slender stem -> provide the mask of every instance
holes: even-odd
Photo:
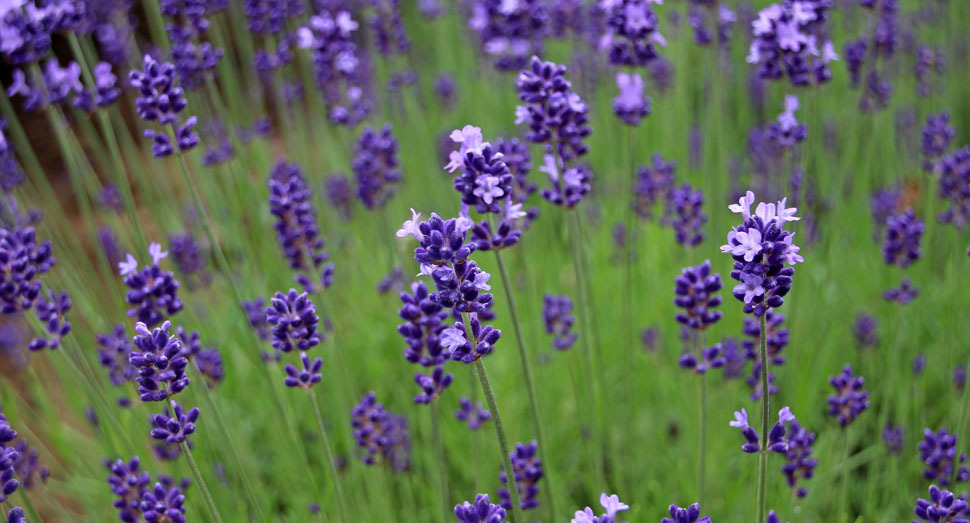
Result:
[[[964,386],[964,391],[962,400],[963,404],[961,410],[960,422],[959,422],[957,434],[962,435],[967,434],[967,428],[968,418],[970,418],[970,386]],[[952,482],[954,485],[957,481],[957,474],[960,467],[954,467]],[[968,362],[967,368],[970,369],[970,362]]]
[[[193,475],[198,485],[211,516],[217,523],[221,523],[221,518],[210,493],[191,452],[191,450],[185,441],[179,444],[186,457]]]
[[[312,408],[320,434],[326,450],[327,457],[333,477],[334,484],[336,491],[343,521],[350,521],[348,518],[347,507],[334,457],[319,409],[315,394],[308,389],[308,395],[312,404]]]
[[[448,484],[444,449],[441,434],[439,405],[437,401],[431,402],[431,410],[432,426],[434,445],[437,455],[439,478],[439,485],[440,501],[438,509],[440,511],[442,506],[445,507],[445,512],[440,512],[443,522],[447,522],[449,514],[448,507],[449,501]]]
[[[703,504],[705,500],[706,460],[707,419],[707,393],[706,374],[700,375],[700,419],[699,442],[699,464],[698,487],[698,502]]]
[[[768,425],[770,405],[770,395],[768,379],[767,339],[766,318],[767,312],[760,317],[760,348],[762,395],[762,412],[761,437],[766,439],[768,435]],[[766,506],[766,478],[767,452],[763,449],[759,454],[757,505],[758,523],[765,522]]]
[[[849,470],[849,446],[848,427],[842,427],[843,445],[843,466],[841,482],[840,503],[840,507],[841,521],[846,522],[849,520],[849,516],[847,502],[847,494]]]
[[[537,397],[530,361],[526,349],[526,345],[520,319],[515,301],[513,288],[500,250],[494,250],[495,256],[499,267],[500,273],[514,328],[525,383],[529,398],[532,413],[533,425],[536,435],[539,448],[539,456],[545,466],[544,476],[546,481],[546,491],[553,521],[559,521],[557,509],[552,492],[553,486],[550,476],[551,463],[546,457],[545,451],[546,445],[542,429]]]
[[[257,519],[263,519],[263,515],[253,487],[249,478],[249,472],[243,464],[237,447],[231,433],[228,429],[220,409],[217,405],[208,384],[199,367],[197,359],[193,358],[193,364],[200,377],[201,388],[204,390],[203,395],[206,399],[209,407],[213,413],[217,424],[226,442],[243,485],[249,504],[253,511]]]
[[[31,521],[41,522],[42,520],[39,516],[32,502],[27,494],[26,490],[22,483],[18,490],[20,491],[20,496],[22,499],[29,515],[32,517]]]
[[[482,388],[487,400],[503,460],[512,507],[512,523],[526,523],[520,505],[518,490],[512,467],[506,436],[500,415],[483,361],[480,357],[474,362]]]
[[[588,408],[593,411],[595,428],[593,432],[598,438],[602,426],[601,419],[601,411],[599,399],[598,372],[594,369],[593,350],[590,339],[591,324],[589,318],[588,300],[586,294],[587,288],[584,281],[584,274],[580,243],[581,243],[579,218],[575,211],[570,211],[567,218],[570,226],[569,241],[572,249],[574,274],[576,279],[582,322],[579,334],[583,342],[583,352],[590,404]],[[605,467],[602,445],[594,440],[592,457],[596,484],[605,485]]]

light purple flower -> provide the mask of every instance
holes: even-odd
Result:
[[[734,291],[735,294],[743,294],[744,298],[744,303],[750,303],[754,298],[764,294],[763,279],[759,276],[743,272],[739,274],[743,282],[735,286]]]

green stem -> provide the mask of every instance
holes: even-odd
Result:
[[[598,373],[594,367],[593,350],[590,338],[591,324],[590,320],[589,301],[586,293],[588,289],[585,282],[581,250],[581,242],[579,218],[578,213],[574,210],[567,212],[570,229],[569,238],[573,256],[573,265],[580,305],[580,313],[583,320],[579,330],[579,334],[583,341],[583,352],[590,404],[588,408],[593,411],[594,418],[592,458],[593,462],[595,483],[599,485],[605,485],[605,462],[601,442],[595,441],[600,436],[603,425],[601,415]]]
[[[843,427],[842,431],[843,435],[843,466],[841,482],[840,503],[840,507],[841,521],[846,522],[849,520],[849,515],[847,501],[847,495],[849,471],[849,440],[847,427]]]
[[[449,502],[448,483],[444,448],[441,436],[440,421],[440,415],[438,402],[434,401],[431,405],[431,411],[433,438],[438,464],[440,500],[438,511],[443,505],[445,512],[440,512],[443,522],[447,523],[450,511],[448,510]]]
[[[760,317],[760,356],[761,360],[762,408],[761,438],[763,438],[763,444],[767,444],[770,404],[769,395],[767,345],[766,313]],[[757,522],[761,523],[765,521],[766,507],[766,475],[767,453],[764,448],[759,454],[757,502]]]
[[[333,477],[334,485],[336,490],[342,518],[343,521],[351,521],[348,519],[347,506],[331,446],[328,438],[315,395],[312,391],[308,390],[308,395],[310,399],[316,421],[326,452],[327,457]]]
[[[20,493],[20,497],[24,500],[23,501],[28,513],[32,519],[31,521],[41,522],[42,520],[39,516],[32,502],[26,492],[25,488],[22,483],[19,489]]]
[[[210,493],[191,452],[191,450],[186,442],[181,442],[180,446],[186,457],[195,480],[198,485],[211,516],[218,523],[222,522],[221,518]]]
[[[700,375],[700,419],[699,442],[699,465],[698,488],[698,502],[703,504],[705,500],[706,460],[707,419],[707,394],[706,375]]]
[[[263,515],[253,487],[249,478],[249,471],[243,464],[237,447],[231,433],[228,429],[220,409],[217,405],[207,382],[198,365],[197,359],[193,358],[193,364],[199,375],[199,381],[204,392],[203,395],[206,399],[209,407],[213,413],[217,424],[226,442],[243,485],[249,504],[258,520],[263,520]]]
[[[517,485],[514,475],[506,436],[501,418],[483,361],[480,357],[474,363],[487,401],[495,428],[499,446],[502,454],[512,506],[512,523],[525,523],[525,519],[520,505]]]
[[[509,307],[516,338],[525,384],[529,397],[534,429],[536,433],[540,458],[545,465],[546,491],[553,521],[559,520],[557,509],[552,492],[553,483],[550,477],[551,462],[547,459],[545,453],[546,445],[541,425],[541,419],[531,366],[526,349],[526,345],[520,319],[515,301],[513,288],[500,250],[494,250],[495,256],[498,264],[507,301]]]

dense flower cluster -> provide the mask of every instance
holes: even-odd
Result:
[[[412,219],[405,222],[397,233],[398,237],[412,236],[420,243],[414,252],[414,260],[421,264],[421,275],[431,275],[437,289],[427,297],[445,309],[452,309],[457,320],[454,325],[440,332],[439,341],[455,360],[470,363],[492,352],[502,332],[489,325],[482,325],[482,319],[486,321],[493,298],[488,281],[492,277],[468,257],[477,249],[477,243],[467,241],[467,234],[473,223],[466,216],[444,220],[433,212],[428,221],[420,221],[420,214],[412,211]],[[467,325],[464,318],[467,314]]]
[[[170,40],[172,62],[182,85],[189,89],[197,89],[205,83],[208,75],[212,74],[224,54],[223,50],[215,47],[209,42],[204,40],[209,27],[208,15],[212,14],[217,3],[194,0],[161,0],[159,4],[161,14],[168,19],[165,28]]]
[[[560,350],[570,349],[577,339],[577,333],[571,331],[575,321],[575,317],[572,313],[573,304],[571,299],[565,295],[552,295],[546,294],[543,299],[543,317],[546,333],[555,335],[552,344],[553,348]]]
[[[792,422],[788,442],[788,449],[785,455],[787,462],[780,468],[786,477],[787,484],[798,498],[807,496],[807,489],[803,487],[797,487],[797,481],[810,478],[814,477],[814,470],[818,463],[812,455],[816,434],[808,431],[797,420]]]
[[[356,177],[357,195],[366,208],[371,209],[383,207],[395,193],[394,186],[402,179],[398,164],[398,143],[392,133],[392,126],[388,124],[378,131],[366,126],[359,137],[352,164],[352,168]]]
[[[183,345],[179,337],[169,334],[171,323],[167,321],[159,327],[152,330],[144,323],[138,322],[135,327],[136,335],[133,339],[134,348],[129,352],[129,363],[138,370],[138,375],[135,379],[139,386],[138,390],[141,401],[150,402],[162,401],[184,390],[191,382],[186,373],[188,360],[183,350]]]
[[[923,473],[924,478],[945,487],[950,485],[955,476],[956,482],[962,482],[970,480],[970,468],[966,465],[967,455],[961,453],[957,459],[957,435],[949,433],[946,428],[941,428],[937,433],[926,427],[924,433],[924,439],[917,444],[921,460],[925,466]]]
[[[868,392],[863,390],[864,378],[853,375],[853,368],[849,365],[845,365],[840,375],[830,377],[829,382],[836,391],[836,394],[828,396],[827,401],[830,405],[828,413],[836,417],[840,425],[844,427],[852,423],[861,413],[869,408]]]
[[[169,62],[160,63],[147,54],[143,58],[143,69],[131,71],[129,75],[130,85],[138,90],[138,96],[135,100],[136,110],[139,116],[146,121],[158,123],[162,130],[146,129],[143,135],[153,141],[153,156],[160,157],[171,155],[175,150],[169,128],[174,135],[175,145],[181,153],[199,145],[199,135],[193,130],[198,120],[195,116],[188,117],[180,124],[178,118],[179,113],[183,111],[187,105],[182,89],[175,85],[175,66]]]
[[[661,523],[712,523],[711,517],[705,516],[700,516],[700,506],[697,502],[685,509],[673,504],[668,507],[668,511],[669,517],[665,517],[661,519]]]
[[[149,327],[155,326],[185,308],[178,296],[180,285],[172,273],[162,271],[159,264],[161,260],[168,256],[168,251],[163,251],[159,244],[153,243],[148,247],[152,263],[139,269],[137,260],[129,253],[124,261],[117,264],[125,284],[129,289],[126,295],[126,301],[132,307],[127,310],[128,316],[132,316]]]
[[[528,444],[517,443],[515,449],[510,455],[515,483],[518,490],[520,507],[524,510],[534,509],[539,506],[538,497],[539,491],[538,482],[543,476],[542,460],[537,456],[538,446],[537,441],[533,441]],[[498,492],[501,504],[507,511],[512,509],[511,496],[507,488],[500,488]],[[505,470],[498,475],[503,484],[507,486],[508,482]]]
[[[742,446],[742,450],[747,453],[769,452],[769,451],[785,455],[789,449],[788,432],[787,425],[797,420],[788,407],[783,407],[778,414],[778,420],[769,431],[767,442],[762,446],[759,434],[749,425],[747,411],[743,407],[740,412],[735,411],[733,421],[729,422],[730,426],[740,429],[746,441]]]
[[[432,298],[425,283],[420,281],[412,283],[410,293],[402,292],[400,296],[402,307],[399,311],[399,315],[406,323],[400,324],[397,329],[404,339],[408,346],[404,351],[405,360],[427,367],[439,365],[450,359],[451,354],[441,343],[441,334],[448,326],[446,322],[448,318],[448,312]]]
[[[714,40],[711,27],[717,32],[717,41],[722,44],[726,44],[731,38],[733,25],[737,20],[737,14],[728,6],[723,3],[707,0],[692,0],[688,15],[688,22],[694,33],[694,40],[698,45],[707,46]]]
[[[409,465],[410,440],[406,418],[388,412],[382,404],[377,402],[375,392],[370,392],[361,399],[360,403],[351,410],[351,424],[355,441],[362,451],[361,460],[368,465],[388,463],[394,470],[405,470]]]
[[[401,18],[401,11],[400,0],[370,0],[369,2],[373,8],[373,12],[369,21],[376,41],[378,51],[383,55],[398,54],[405,54],[410,47],[410,41]]]
[[[708,217],[703,211],[704,195],[700,189],[695,189],[685,182],[682,186],[673,186],[668,193],[666,204],[665,213],[661,220],[662,224],[672,227],[675,232],[675,239],[679,244],[689,247],[697,246],[703,241],[704,237],[702,229]]]
[[[496,504],[491,503],[488,494],[478,494],[474,504],[467,501],[455,506],[453,511],[458,520],[456,523],[507,523],[505,519],[506,515],[506,509]]]
[[[922,164],[925,170],[932,173],[938,172],[941,167],[941,160],[948,150],[950,145],[956,134],[956,129],[950,122],[950,114],[945,111],[938,114],[928,114],[926,121],[921,131],[920,151],[923,157]]]
[[[7,498],[16,492],[21,486],[16,474],[15,463],[21,458],[20,453],[16,447],[9,445],[18,438],[18,433],[13,429],[7,420],[5,415],[0,412],[0,502],[8,502]]]
[[[470,430],[476,430],[484,423],[491,419],[491,414],[488,410],[484,408],[481,402],[474,403],[466,397],[459,397],[459,402],[460,408],[454,412],[456,419],[467,422],[468,426]]]
[[[109,333],[99,333],[97,336],[99,363],[107,369],[110,382],[115,386],[121,386],[126,383],[134,381],[138,374],[138,369],[129,363],[129,355],[132,350],[130,339],[126,334],[124,326],[119,324]]]
[[[299,293],[294,289],[290,289],[287,294],[278,291],[270,301],[270,306],[265,309],[266,323],[272,327],[272,347],[284,353],[288,353],[295,349],[304,352],[319,344],[320,340],[320,335],[317,330],[319,319],[315,306],[306,292]]]
[[[967,519],[968,504],[964,496],[959,496],[945,489],[941,489],[935,485],[931,485],[929,489],[929,499],[919,498],[914,509],[915,516],[928,523],[966,523],[970,520]]]
[[[39,337],[32,340],[27,347],[32,351],[38,351],[46,348],[55,349],[59,347],[63,338],[71,331],[71,324],[66,317],[66,313],[72,308],[72,303],[67,292],[63,291],[56,295],[53,291],[48,290],[47,298],[40,298],[37,302],[35,308],[36,315],[46,330],[48,338]]]
[[[134,522],[138,521],[184,523],[186,519],[185,514],[185,497],[183,492],[187,484],[176,486],[170,478],[159,476],[159,480],[151,487],[151,475],[141,469],[139,457],[134,456],[127,463],[120,459],[105,464],[110,473],[107,479],[111,491],[117,498],[112,505],[118,510],[119,519],[124,522]]]
[[[872,315],[864,313],[857,313],[855,321],[853,325],[853,335],[856,341],[857,346],[861,348],[869,348],[879,344],[878,327],[878,321],[876,317]]]
[[[938,195],[949,202],[949,207],[938,215],[938,220],[942,223],[949,223],[961,229],[970,222],[970,145],[959,149],[944,157],[939,167],[940,175],[938,183]]]
[[[655,153],[652,158],[652,165],[643,165],[638,167],[635,181],[632,188],[633,196],[633,208],[639,218],[646,220],[650,219],[652,207],[659,201],[667,199],[669,192],[674,185],[674,177],[677,165],[675,161],[666,162],[659,153]]]
[[[557,155],[561,164],[566,164],[585,154],[589,150],[584,140],[591,132],[588,122],[588,106],[572,88],[572,83],[565,78],[566,67],[552,62],[545,62],[534,56],[528,67],[520,72],[516,82],[519,99],[525,104],[517,106],[515,114],[515,125],[526,123],[529,128],[525,139],[535,143],[546,144],[549,152]]]
[[[499,213],[504,211],[499,203],[506,202],[506,208],[511,206],[513,177],[501,154],[489,142],[485,142],[480,128],[467,125],[460,130],[454,130],[450,136],[451,140],[460,145],[459,150],[451,153],[449,163],[444,167],[450,172],[460,170],[453,183],[454,187],[461,195],[462,205],[472,206],[480,213]]]
[[[894,302],[900,305],[905,305],[909,303],[919,295],[919,288],[914,286],[909,278],[904,278],[901,282],[899,286],[888,289],[883,292],[883,297],[888,301]]]
[[[674,292],[676,296],[673,303],[684,311],[676,313],[676,321],[694,330],[704,330],[720,320],[722,313],[713,309],[721,305],[721,297],[715,294],[722,289],[721,275],[717,273],[712,274],[710,260],[706,260],[701,265],[683,268],[680,275],[675,278]]]
[[[734,287],[733,293],[736,298],[744,303],[743,312],[761,317],[770,309],[779,308],[784,302],[784,297],[790,291],[794,272],[793,265],[804,260],[798,253],[800,248],[792,242],[794,234],[784,229],[786,222],[800,220],[795,216],[796,208],[786,208],[784,199],[775,204],[759,203],[753,215],[750,209],[755,200],[754,192],[748,191],[738,204],[729,207],[732,212],[741,214],[745,222],[728,233],[727,244],[721,247],[721,252],[730,253],[735,261],[731,275],[739,284]]]
[[[359,24],[353,20],[350,13],[344,10],[331,12],[323,10],[316,15],[310,18],[309,24],[298,31],[298,43],[300,47],[311,49],[316,83],[321,92],[328,109],[330,120],[335,123],[352,127],[365,119],[371,111],[371,104],[364,90],[367,75],[365,61],[365,57],[360,54],[352,38],[352,33],[357,30]]]
[[[325,240],[320,236],[317,220],[317,212],[313,202],[313,193],[300,168],[296,165],[280,160],[274,166],[268,179],[270,212],[277,219],[274,225],[278,242],[291,269],[297,271],[295,279],[308,292],[315,292],[319,288],[327,288],[331,282],[334,268],[332,263],[327,263],[330,255],[324,250]]]
[[[471,7],[471,16],[468,22],[468,27],[477,33],[483,51],[492,58],[496,69],[503,71],[513,71],[525,66],[530,56],[543,54],[545,37],[548,30],[548,22],[547,3],[539,0],[517,0],[513,1],[495,0],[476,0]]]
[[[28,226],[27,227],[10,229],[0,228],[0,309],[5,314],[12,314],[32,308],[41,293],[42,284],[37,277],[48,272],[55,262],[50,241],[37,242],[35,228]]]
[[[658,56],[655,46],[665,47],[666,43],[665,38],[658,32],[659,19],[651,7],[652,0],[600,0],[599,5],[605,16],[606,28],[598,44],[600,50],[606,52],[610,63],[615,65],[644,67]]]
[[[922,253],[920,246],[923,233],[925,229],[922,221],[915,216],[914,211],[910,207],[905,212],[888,217],[886,224],[886,234],[883,246],[883,253],[886,263],[904,268],[921,258]]]
[[[785,0],[758,11],[758,18],[752,22],[753,41],[750,46],[747,62],[758,65],[758,74],[765,79],[777,80],[787,77],[794,86],[826,83],[831,77],[829,63],[839,58],[831,41],[823,38],[831,0],[809,0],[794,2]]]
[[[770,123],[767,129],[767,136],[778,148],[791,148],[803,141],[807,136],[807,128],[805,124],[799,123],[794,114],[799,107],[799,101],[797,96],[793,95],[785,95],[784,110],[777,118],[777,122]]]
[[[199,243],[191,231],[169,235],[169,243],[173,260],[183,277],[189,281],[189,288],[194,281],[203,284],[208,283],[208,275],[205,270],[205,258]]]
[[[651,101],[649,97],[644,95],[643,80],[639,73],[618,72],[616,76],[616,84],[619,92],[612,102],[612,108],[615,115],[623,122],[628,125],[635,126],[639,125],[641,119],[649,114],[651,109]]]

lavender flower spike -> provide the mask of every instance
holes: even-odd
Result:
[[[456,523],[507,523],[506,516],[506,510],[499,505],[493,504],[490,502],[488,494],[478,494],[474,504],[467,502],[455,506],[454,513],[458,520]]]
[[[150,122],[155,122],[162,127],[161,131],[150,129],[145,130],[143,135],[153,141],[153,156],[160,157],[171,155],[177,146],[180,153],[191,149],[200,143],[199,136],[194,130],[197,120],[195,116],[187,117],[182,124],[178,124],[178,114],[188,105],[180,87],[175,86],[175,66],[168,62],[159,63],[147,53],[143,58],[143,69],[131,71],[129,75],[130,85],[138,90],[139,94],[135,101],[137,114],[143,119]],[[173,147],[172,134],[175,138],[175,146]]]
[[[868,392],[863,390],[864,379],[860,376],[853,376],[853,368],[849,365],[845,365],[840,375],[831,377],[828,382],[836,389],[836,394],[830,395],[827,400],[830,406],[829,414],[836,416],[840,425],[844,427],[850,424],[865,410],[869,408]]]
[[[800,248],[792,242],[794,234],[784,229],[786,222],[799,220],[795,213],[798,209],[786,207],[786,198],[775,204],[759,203],[752,215],[751,207],[755,200],[754,192],[748,191],[737,204],[729,206],[730,211],[742,215],[744,223],[729,231],[726,244],[721,247],[721,252],[730,254],[735,261],[731,276],[740,283],[734,287],[733,293],[736,298],[744,303],[743,312],[761,317],[770,309],[779,308],[784,302],[784,297],[791,289],[794,264],[805,261],[798,253]]]
[[[668,509],[669,517],[665,517],[661,519],[661,523],[712,523],[710,516],[700,516],[700,507],[699,503],[695,503],[686,508],[682,508],[676,505],[670,505]]]
[[[929,489],[929,500],[921,498],[917,501],[914,511],[915,515],[923,521],[930,523],[968,523],[968,519],[963,516],[967,513],[968,505],[966,500],[945,489],[941,489],[935,485],[931,485]]]
[[[621,501],[617,495],[609,495],[602,493],[600,497],[600,504],[607,511],[600,516],[596,516],[591,508],[587,506],[581,511],[576,511],[571,523],[626,523],[617,521],[617,513],[629,510],[629,506]]]

